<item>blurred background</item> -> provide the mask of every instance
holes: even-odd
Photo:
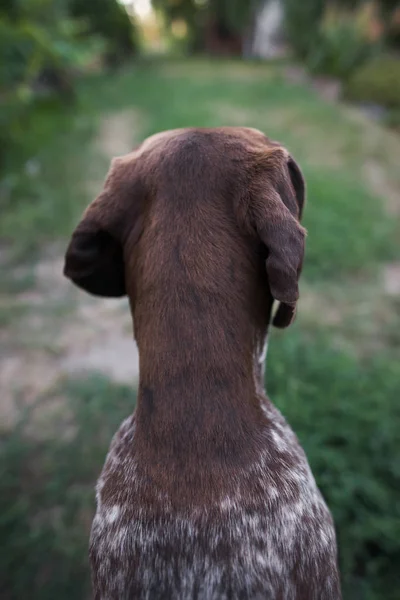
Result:
[[[63,255],[68,237],[86,204],[100,191],[111,157],[131,150],[144,137],[159,130],[187,126],[243,125],[257,127],[286,145],[302,166],[308,183],[308,201],[304,221],[309,232],[298,319],[289,331],[273,333],[267,367],[268,392],[298,434],[318,482],[334,514],[338,535],[345,600],[398,600],[400,596],[400,164],[400,9],[398,1],[325,0],[162,0],[3,0],[0,9],[0,326],[0,544],[0,597],[5,600],[89,599],[88,536],[94,508],[94,486],[112,436],[123,418],[134,409],[138,366],[127,302],[91,298],[62,279]]]

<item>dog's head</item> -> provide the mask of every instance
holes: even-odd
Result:
[[[280,303],[272,324],[278,327],[286,327],[293,321],[299,293],[298,284],[304,255],[305,231],[300,222],[305,200],[305,183],[299,167],[286,149],[257,130],[246,128],[220,128],[216,129],[190,129],[165,132],[148,138],[134,151],[126,156],[114,159],[100,195],[90,204],[73,234],[67,250],[64,273],[77,285],[92,294],[110,297],[121,297],[127,293],[127,266],[133,251],[147,227],[155,228],[157,220],[157,198],[167,198],[172,204],[175,200],[174,187],[186,200],[180,201],[179,214],[191,203],[191,189],[196,189],[196,196],[203,189],[209,200],[198,213],[209,219],[214,232],[216,225],[210,221],[219,217],[217,212],[207,215],[207,206],[213,206],[212,194],[220,202],[230,202],[232,217],[240,231],[263,249],[266,273],[272,298]],[[181,230],[179,236],[185,236],[187,231]],[[191,232],[196,227],[191,220]],[[217,240],[214,246],[218,252]]]

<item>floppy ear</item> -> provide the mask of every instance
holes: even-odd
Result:
[[[287,164],[289,173],[290,181],[294,191],[299,211],[298,215],[300,221],[302,218],[303,212],[306,199],[306,187],[304,177],[300,168],[291,155],[289,158]]]
[[[299,167],[283,148],[273,148],[263,158],[258,165],[257,170],[256,182],[252,186],[250,211],[253,215],[254,225],[259,238],[267,249],[266,268],[271,294],[280,304],[273,320],[273,325],[282,328],[287,327],[294,320],[299,293],[298,282],[300,275],[304,256],[306,231],[300,224],[299,219],[303,209],[305,197],[305,187],[304,180]]]
[[[64,275],[73,281],[77,286],[94,295],[108,297],[120,297],[126,295],[123,249],[127,234],[139,226],[138,202],[135,202],[138,191],[132,164],[131,165],[123,158],[112,160],[112,165],[105,182],[103,191],[88,207],[73,234],[67,249],[65,258]]]
[[[290,181],[289,186],[287,181],[282,185],[283,199],[287,207],[293,195],[293,192],[297,204],[299,221],[301,220],[306,199],[306,187],[303,175],[299,166],[293,158],[294,157],[289,156],[287,163],[288,172]],[[296,314],[296,306],[281,302],[278,307],[273,320],[273,325],[279,328],[285,328],[293,322]]]

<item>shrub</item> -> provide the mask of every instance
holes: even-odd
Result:
[[[62,99],[69,100],[73,97],[74,81],[74,74],[86,65],[102,49],[101,40],[93,36],[84,38],[85,26],[81,22],[71,19],[68,15],[68,2],[62,2],[50,5],[44,0],[31,0],[25,4],[13,3],[14,11],[11,15],[0,10],[0,163],[8,156],[11,147],[19,148],[29,123],[36,101],[45,94],[53,93]]]
[[[388,127],[397,131],[398,132],[400,132],[400,108],[396,108],[389,111],[385,118],[385,123]]]
[[[294,50],[301,58],[305,58],[308,54],[315,41],[319,23],[322,17],[325,4],[325,0],[284,0],[285,22],[285,27],[287,36]]]
[[[352,100],[361,101],[365,101],[380,104],[389,108],[400,109],[400,59],[388,56],[381,56],[370,62],[362,67],[351,77],[346,86],[345,91],[346,97]]]
[[[34,115],[34,109],[39,98],[51,94],[61,100],[72,100],[74,93],[76,74],[86,69],[94,59],[105,54],[110,63],[119,62],[130,55],[136,48],[136,31],[125,9],[115,0],[59,0],[53,3],[46,0],[7,0],[5,6],[0,9],[0,163],[5,163],[12,148],[20,151],[24,135]]]
[[[129,57],[137,50],[138,44],[138,35],[136,27],[123,6],[116,0],[71,0],[71,12],[73,16],[78,18],[83,19],[87,22],[90,33],[99,35],[106,41],[107,47],[106,54],[110,63],[118,63]]]
[[[351,13],[331,9],[326,12],[314,41],[307,56],[307,62],[311,71],[345,79],[378,51],[378,42],[371,40],[368,25],[365,21],[365,16],[363,12]]]
[[[398,565],[400,561],[400,505],[397,499],[400,486],[399,450],[400,446],[400,405],[398,401],[399,375],[397,362],[386,357],[363,364],[342,352],[332,349],[332,339],[309,340],[303,337],[297,337],[295,328],[289,336],[276,337],[272,342],[273,346],[267,370],[268,391],[272,399],[280,408],[297,434],[308,456],[313,472],[333,514],[337,529],[344,598],[348,600],[395,600],[398,596]]]

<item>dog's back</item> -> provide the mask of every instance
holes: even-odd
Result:
[[[213,130],[179,130],[152,137],[130,155],[115,160],[101,195],[87,210],[70,243],[65,273],[88,292],[103,295],[129,295],[140,356],[140,380],[137,408],[116,433],[97,487],[97,511],[91,534],[91,557],[95,597],[99,599],[155,599],[200,600],[246,599],[319,600],[340,598],[333,523],[294,434],[263,392],[260,359],[274,300],[281,302],[273,323],[283,328],[293,321],[306,234],[299,223],[304,201],[304,183],[299,169],[286,150],[253,129],[228,128]]]

